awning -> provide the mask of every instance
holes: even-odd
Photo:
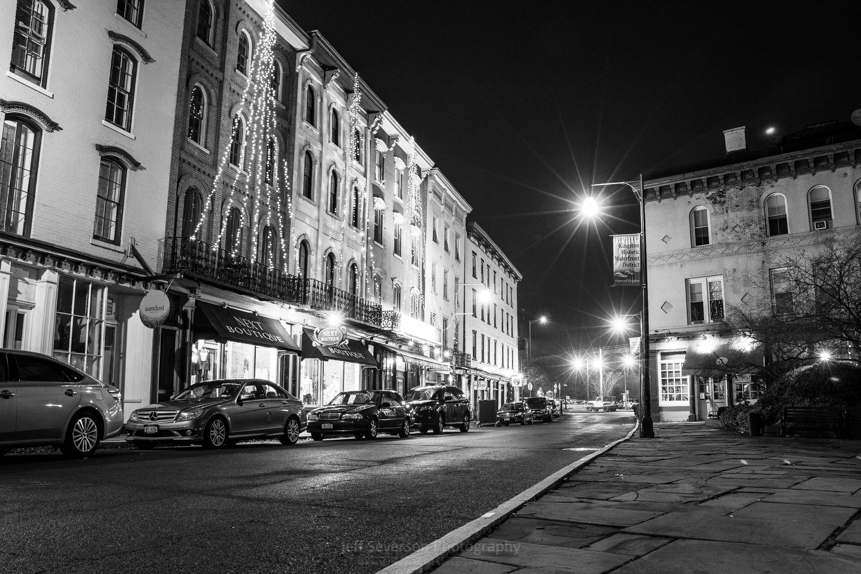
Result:
[[[379,369],[379,364],[364,344],[359,341],[345,337],[337,344],[331,345],[319,342],[315,336],[313,329],[305,328],[302,339],[302,355],[304,359],[336,360],[357,363],[370,366]]]
[[[733,348],[726,344],[716,346],[710,353],[698,353],[690,348],[686,353],[682,370],[705,376],[711,376],[734,375],[756,371],[763,366],[763,353],[760,347],[748,351],[744,351]]]
[[[220,342],[233,341],[261,346],[274,347],[296,353],[300,353],[300,348],[293,340],[279,320],[256,315],[252,313],[210,304],[198,301],[195,308],[201,313],[195,313],[194,331],[196,338],[213,339]]]
[[[429,369],[437,369],[449,372],[450,368],[450,364],[445,361],[426,356],[417,352],[407,351],[403,349],[392,348],[392,351],[401,355],[406,363],[414,363]]]

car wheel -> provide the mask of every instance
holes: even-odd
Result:
[[[291,418],[286,422],[283,436],[278,438],[282,445],[294,445],[298,442],[300,431],[299,421],[295,418]]]
[[[67,431],[65,441],[60,450],[67,456],[76,457],[81,457],[90,455],[96,450],[100,442],[100,431],[99,424],[94,415],[85,412],[74,417]]]
[[[609,407],[603,407],[603,411],[605,412],[609,412]]]
[[[213,449],[218,449],[226,447],[228,443],[228,431],[226,421],[220,417],[214,417],[206,426],[203,439],[203,444],[204,448]]]
[[[405,438],[409,437],[411,431],[410,427],[410,423],[409,419],[405,419],[402,428],[397,435],[401,438]]]
[[[322,441],[324,437],[325,436],[321,433],[312,433],[311,435],[313,440],[316,441]]]
[[[592,407],[591,406],[587,406],[586,409],[587,412],[591,412],[592,411]]]
[[[378,433],[378,423],[376,418],[371,418],[369,422],[369,426],[365,434],[366,439],[372,440],[376,438]]]
[[[433,433],[436,434],[440,434],[443,432],[444,426],[444,422],[443,415],[439,414],[437,418],[436,423],[433,428]]]
[[[419,430],[420,434],[427,434],[428,430],[429,429],[425,426],[419,426]]]
[[[469,431],[470,429],[470,425],[471,423],[469,414],[465,414],[463,419],[463,423],[459,426],[459,430],[464,433]]]
[[[153,442],[147,441],[133,441],[133,445],[138,449],[143,450],[151,450],[157,445]]]

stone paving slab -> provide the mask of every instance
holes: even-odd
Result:
[[[856,520],[851,524],[837,537],[837,541],[843,543],[852,543],[861,545],[861,520]]]
[[[478,560],[551,572],[586,574],[602,574],[630,560],[631,556],[589,550],[565,548],[525,543],[515,543],[492,538],[482,538],[466,552],[459,554],[461,558]]]
[[[446,562],[433,572],[440,574],[506,574],[519,569],[519,567],[493,563],[456,556]]]
[[[650,536],[646,536],[618,533],[594,543],[587,547],[590,550],[594,550],[634,556],[641,556],[653,551],[662,546],[671,542],[672,538],[666,538]]]
[[[492,533],[494,538],[512,541],[576,548],[582,548],[614,534],[619,531],[617,527],[567,522],[561,522],[515,516],[507,521]]]
[[[616,507],[599,505],[594,503],[562,503],[544,502],[540,500],[529,504],[517,514],[520,516],[571,522],[623,527],[638,524],[662,513],[654,511],[628,510]]]
[[[840,555],[849,558],[853,558],[859,560],[859,565],[861,565],[861,546],[846,544],[837,544],[831,549],[832,554]]]
[[[773,503],[786,503],[803,504],[819,506],[839,506],[858,509],[861,509],[861,496],[854,496],[836,492],[831,492],[808,490],[785,489],[777,491],[772,494],[762,494],[764,502]]]
[[[816,490],[852,494],[861,490],[861,479],[854,478],[818,477],[813,477],[793,487],[794,489],[809,490]]]
[[[612,574],[724,574],[728,572],[747,572],[785,574],[858,574],[860,561],[832,553],[789,549],[784,548],[699,540],[679,540],[666,545],[647,555],[615,570]]]

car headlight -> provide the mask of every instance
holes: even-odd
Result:
[[[198,407],[192,409],[184,410],[179,413],[176,419],[176,422],[193,420],[199,418],[203,413],[205,409],[202,407]]]
[[[319,420],[319,416],[316,414],[312,412],[310,413],[308,413],[307,418],[308,421],[315,421]]]
[[[342,419],[347,420],[359,420],[364,418],[364,416],[360,413],[346,413],[341,416]]]
[[[137,422],[139,421],[138,416],[138,412],[137,410],[132,412],[129,418],[129,422]]]

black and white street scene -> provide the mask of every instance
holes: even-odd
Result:
[[[841,0],[804,7],[777,1],[704,3],[657,0],[348,2],[341,0],[2,0],[0,11],[0,176],[0,573],[5,574],[686,574],[695,573],[855,574],[861,570],[861,76],[856,69],[861,3]]]

